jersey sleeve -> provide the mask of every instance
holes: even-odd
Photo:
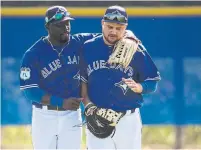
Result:
[[[134,65],[137,71],[138,81],[141,82],[151,80],[159,81],[161,79],[160,74],[156,66],[148,52],[145,50],[141,52],[137,51],[135,55],[134,54],[133,63],[133,67]]]
[[[29,51],[27,51],[24,55],[22,59],[20,71],[20,89],[22,90],[30,88],[38,87],[39,85],[38,86],[39,80],[39,72],[37,68],[38,63],[37,58],[34,54],[33,56],[33,52]]]
[[[83,44],[88,40],[92,39],[93,38],[101,35],[101,33],[78,33],[80,34],[75,34],[74,37],[75,37],[79,40],[81,44]]]
[[[84,54],[85,50],[84,49],[86,48],[83,47],[80,54],[80,74],[81,78],[80,76],[82,82],[83,82],[87,83],[88,81],[87,64],[87,63],[85,59],[85,52]]]
[[[142,89],[142,94],[146,94],[151,93],[156,91],[158,83],[156,80],[147,80],[142,82],[141,81]]]
[[[37,56],[32,53],[34,52],[28,51],[23,55],[20,71],[20,89],[23,90],[23,91],[25,95],[28,100],[33,101],[40,103],[41,103],[42,98],[46,93],[46,91],[42,90],[39,86],[40,75],[39,72],[38,67],[39,63],[37,59]],[[62,107],[63,103],[63,99],[59,97],[52,95],[50,99],[50,105]]]

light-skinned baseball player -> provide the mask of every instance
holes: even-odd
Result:
[[[128,24],[128,18],[125,8],[118,6],[111,6],[106,11],[101,23],[102,23],[102,35],[89,40],[84,44],[82,53],[81,64],[83,65],[81,70],[82,88],[82,96],[84,97],[85,113],[87,125],[86,131],[87,149],[141,149],[141,133],[142,125],[139,110],[143,103],[143,94],[148,94],[153,92],[156,90],[158,81],[160,80],[160,76],[155,64],[146,50],[139,40],[137,38],[133,39],[134,43],[132,45],[130,39],[124,39],[123,36]]]

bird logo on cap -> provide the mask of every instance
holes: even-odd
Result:
[[[116,11],[112,12],[112,14],[122,15],[118,10],[114,10]]]

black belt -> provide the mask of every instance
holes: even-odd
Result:
[[[134,113],[136,109],[135,107],[134,109],[128,110],[127,109],[126,113],[130,111],[130,114]]]
[[[136,109],[136,108],[132,109],[131,108],[131,113],[134,113]]]
[[[136,108],[134,108],[129,110],[123,111],[115,111],[117,112],[121,112],[125,114],[131,114],[135,112]]]
[[[43,109],[43,107],[47,106],[47,110],[54,110],[61,111],[65,111],[65,109],[61,107],[49,105],[44,105],[39,103],[33,102],[32,101],[32,105],[33,105],[37,108]]]

